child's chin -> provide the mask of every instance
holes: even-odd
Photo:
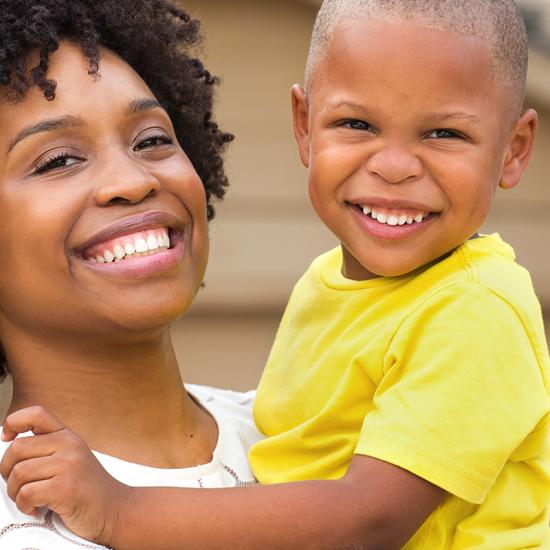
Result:
[[[415,271],[421,267],[426,264],[419,262],[415,263],[394,265],[375,265],[370,267],[369,270],[371,273],[378,277],[398,277],[405,276]]]

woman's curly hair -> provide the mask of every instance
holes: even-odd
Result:
[[[78,45],[89,62],[89,75],[100,76],[100,47],[106,47],[119,55],[142,77],[171,118],[179,142],[193,164],[204,185],[207,199],[208,220],[214,217],[213,200],[223,198],[227,183],[222,156],[225,146],[234,137],[219,130],[212,114],[214,87],[217,81],[192,54],[201,41],[198,22],[170,0],[0,0],[0,85],[8,94],[9,100],[20,101],[31,87],[38,86],[48,100],[55,100],[56,82],[48,78],[49,56],[58,49],[61,40],[68,40]],[[39,50],[39,62],[29,70],[29,55]],[[0,377],[7,373],[5,357],[0,348]]]

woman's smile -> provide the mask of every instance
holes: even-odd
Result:
[[[174,268],[183,260],[185,249],[185,236],[189,233],[187,224],[176,216],[164,211],[150,211],[124,218],[101,230],[74,251],[76,258],[98,272],[123,277],[142,278],[161,274]]]

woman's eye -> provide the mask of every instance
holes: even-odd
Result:
[[[428,136],[430,138],[443,139],[456,138],[460,139],[463,138],[462,134],[456,131],[449,129],[436,129],[431,132]]]
[[[84,160],[68,153],[59,153],[45,158],[43,160],[39,161],[34,170],[34,174],[41,174],[52,171],[59,170],[73,166],[83,161]]]
[[[353,130],[364,131],[369,131],[374,132],[374,128],[367,122],[360,120],[347,120],[342,123],[342,126]]]
[[[134,147],[134,151],[139,151],[145,149],[159,147],[164,145],[168,145],[173,144],[173,139],[167,135],[154,135],[140,140]]]

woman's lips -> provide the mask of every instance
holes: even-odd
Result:
[[[82,246],[75,250],[76,258],[91,268],[101,272],[126,277],[144,277],[152,275],[158,272],[173,269],[183,258],[185,246],[184,247],[185,224],[173,215],[162,211],[150,211],[121,219],[100,231]]]
[[[179,218],[167,212],[161,211],[149,211],[120,219],[96,233],[95,235],[76,248],[76,254],[81,255],[89,249],[99,244],[113,240],[117,238],[148,230],[157,229],[162,227],[167,228],[171,231],[177,231],[182,232],[185,225]]]

